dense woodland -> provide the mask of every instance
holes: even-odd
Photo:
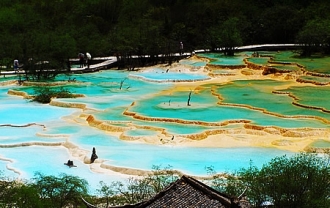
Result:
[[[124,56],[131,54],[141,55],[146,54],[170,54],[179,51],[179,41],[183,42],[185,51],[204,48],[213,49],[224,46],[230,56],[232,47],[243,45],[269,43],[303,43],[309,46],[318,46],[322,45],[322,52],[328,52],[330,28],[330,1],[318,0],[180,0],[50,0],[0,0],[0,64],[10,66],[13,59],[19,59],[21,63],[27,65],[28,59],[36,61],[47,60],[56,68],[64,66],[65,60],[77,57],[78,52],[89,52],[94,56],[107,56],[111,55]],[[306,55],[310,55],[312,51],[311,47],[304,51]]]

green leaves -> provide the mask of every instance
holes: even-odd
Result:
[[[113,182],[109,185],[108,185],[102,181],[100,183],[100,187],[97,191],[99,195],[94,201],[100,204],[106,204],[105,208],[109,205],[134,204],[142,201],[148,199],[161,191],[171,183],[175,181],[179,178],[176,172],[169,166],[163,168],[160,166],[152,166],[152,172],[146,176],[137,178],[132,177],[128,179],[127,183],[117,182]]]
[[[87,195],[87,188],[88,184],[87,181],[78,177],[64,174],[60,174],[59,176],[47,176],[40,173],[36,173],[34,180],[34,185],[44,203],[46,203],[48,207],[57,207],[59,208],[71,205],[78,206],[76,205],[82,204],[81,197]]]
[[[59,176],[52,176],[44,175],[40,173],[36,173],[35,178],[31,181],[26,181],[10,180],[6,178],[0,176],[0,206],[5,208],[9,207],[26,208],[42,208],[46,207],[53,208],[72,207],[76,207],[82,205],[81,197],[87,195],[87,188],[88,184],[87,181],[78,177],[64,174],[60,174]]]
[[[231,195],[238,196],[242,193],[245,188],[248,188],[246,194],[248,199],[254,207],[261,207],[262,202],[269,201],[273,203],[275,207],[297,207],[301,208],[320,207],[330,207],[330,202],[329,198],[330,194],[330,175],[329,156],[324,155],[320,156],[310,153],[300,153],[290,157],[286,156],[276,157],[259,169],[251,163],[248,168],[244,168],[235,173],[228,174],[224,177],[216,174],[212,168],[208,168],[208,172],[212,177],[211,184],[214,188]]]
[[[33,101],[39,102],[42,103],[50,103],[51,99],[54,98],[73,98],[74,96],[71,92],[64,88],[56,89],[49,87],[39,87],[35,89],[35,95],[33,99]]]
[[[202,48],[216,48],[225,47],[227,55],[232,55],[233,47],[250,44],[275,43],[292,43],[297,36],[297,43],[329,43],[329,37],[324,38],[324,34],[329,34],[328,27],[330,2],[324,1],[289,1],[284,4],[282,0],[269,2],[245,0],[218,1],[210,0],[199,1],[173,0],[164,1],[138,0],[87,0],[82,3],[78,0],[65,1],[61,0],[49,1],[43,0],[13,1],[3,0],[0,4],[0,44],[2,49],[0,53],[0,59],[11,59],[18,58],[23,65],[31,57],[37,60],[46,60],[57,63],[51,64],[62,69],[63,58],[76,57],[77,53],[89,51],[95,56],[106,56],[115,54],[167,54],[178,52],[178,44],[181,40],[185,45],[185,50],[189,51]],[[323,38],[314,37],[319,35]]]
[[[314,20],[309,20],[305,25],[299,32],[297,36],[296,41],[297,42],[304,45],[305,47],[303,51],[302,55],[309,56],[311,56],[313,52],[317,50],[317,49],[329,47],[330,41],[330,19],[312,19]]]
[[[274,158],[260,169],[252,166],[247,169],[242,169],[237,175],[238,180],[246,186],[249,187],[248,196],[253,201],[256,206],[260,206],[261,202],[269,200],[274,202],[275,207],[313,207],[317,204],[318,207],[328,207],[330,203],[328,199],[330,195],[330,168],[326,157],[317,157],[319,156],[312,154],[301,153],[291,157],[284,156]]]

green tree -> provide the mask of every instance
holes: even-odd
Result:
[[[100,187],[97,191],[99,196],[95,200],[94,198],[95,203],[107,205],[106,208],[109,205],[134,204],[148,199],[157,193],[158,193],[170,184],[178,179],[178,174],[169,167],[162,168],[159,166],[152,166],[152,172],[146,176],[141,178],[129,178],[127,183],[119,182],[112,182],[110,186],[103,182],[100,182]]]
[[[303,45],[304,47],[302,52],[302,56],[311,56],[313,52],[318,51],[323,48],[328,48],[330,43],[330,19],[312,19],[314,20],[309,20],[306,24],[299,32],[297,36],[296,42]]]
[[[264,9],[257,14],[258,19],[256,19],[257,22],[253,25],[251,25],[256,32],[255,37],[258,42],[276,43],[280,44],[287,43],[293,43],[295,39],[295,35],[303,25],[305,20],[301,12],[303,12],[302,10],[298,10],[298,7],[286,4],[275,4],[272,6]]]
[[[249,44],[276,43],[292,43],[295,39],[299,43],[306,44],[306,53],[310,50],[307,46],[314,46],[319,43],[326,45],[329,41],[315,40],[308,42],[313,35],[322,36],[325,32],[329,34],[327,21],[329,20],[329,12],[330,5],[329,1],[316,0],[312,1],[304,0],[299,1],[289,0],[285,1],[281,0],[268,1],[256,0],[203,0],[169,0],[165,1],[155,0],[86,0],[82,3],[77,0],[65,1],[59,0],[55,1],[39,0],[17,1],[1,0],[0,5],[0,61],[7,66],[12,65],[12,60],[17,59],[33,74],[41,68],[42,73],[30,77],[36,79],[44,75],[51,77],[57,73],[50,74],[48,69],[63,69],[63,62],[69,58],[76,57],[79,52],[89,52],[94,56],[106,56],[116,54],[130,70],[139,65],[154,64],[158,62],[156,54],[167,54],[168,57],[162,57],[162,61],[170,59],[169,55],[179,51],[179,42],[183,41],[185,51],[191,51],[195,49],[224,48],[224,52],[229,55],[233,55],[233,49],[237,46]],[[32,58],[34,64],[44,60],[50,63],[46,66],[35,66],[28,62]],[[132,54],[141,56],[138,60],[132,58]],[[329,52],[329,47],[321,48]],[[324,28],[323,32],[318,28]]]
[[[41,199],[44,203],[44,207],[62,208],[63,207],[70,206],[77,207],[82,204],[81,196],[86,196],[88,191],[87,190],[88,182],[85,180],[78,177],[64,174],[60,174],[59,176],[47,176],[40,173],[36,173],[33,180],[35,188],[38,192]]]
[[[6,206],[12,206],[22,208],[40,208],[44,207],[41,200],[40,199],[37,191],[33,185],[33,184],[27,182],[17,181],[13,181],[11,186],[10,189],[11,189],[6,197],[7,203],[6,201]]]
[[[221,31],[219,31],[219,36],[221,44],[219,47],[222,48],[225,55],[233,56],[234,55],[235,47],[240,46],[243,44],[240,30],[239,25],[239,19],[237,18],[230,18],[223,22],[223,23],[221,27]]]
[[[104,206],[101,206],[106,208],[110,206],[108,205],[113,205],[115,203],[116,199],[114,196],[115,194],[114,190],[113,190],[111,185],[107,185],[104,181],[100,181],[99,184],[99,188],[96,190],[99,196],[98,199],[100,200],[96,200],[94,201],[98,204],[104,204]]]
[[[169,168],[171,167],[162,168],[159,166],[152,166],[152,172],[145,177],[141,178],[131,178],[129,179],[126,187],[121,186],[120,193],[124,196],[127,203],[131,204],[139,202],[148,199],[165,188],[171,183],[178,179],[178,177],[174,171]]]
[[[276,207],[298,208],[321,207],[330,207],[330,202],[329,198],[330,194],[330,168],[328,158],[324,157],[320,157],[313,154],[301,153],[291,157],[283,156],[272,159],[269,163],[265,165],[259,170],[258,168],[251,166],[247,169],[243,169],[236,174],[236,179],[241,183],[240,187],[249,187],[247,194],[252,203],[257,207],[259,207],[263,201],[269,200],[273,202]]]
[[[220,45],[221,47],[221,38],[219,34],[221,33],[222,29],[223,28],[219,25],[215,25],[217,26],[210,27],[208,30],[208,33],[206,41],[208,43],[208,47],[211,48],[212,51],[215,51]]]
[[[34,89],[34,94],[35,94],[32,100],[41,103],[50,103],[52,98],[73,98],[74,96],[71,92],[66,89],[62,87],[58,89],[56,89],[49,87],[39,87]]]
[[[0,207],[3,208],[14,207],[23,208],[41,208],[43,207],[37,191],[32,184],[27,181],[24,181],[13,179],[8,178],[4,176],[0,170]]]

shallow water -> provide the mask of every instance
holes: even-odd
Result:
[[[298,53],[291,51],[283,51],[279,52],[268,54],[274,58],[271,60],[279,64],[277,64],[280,69],[285,68],[293,70],[298,70],[298,68],[294,65],[298,64],[302,66],[304,66],[307,71],[319,73],[324,74],[328,74],[330,73],[329,66],[330,57],[320,57],[316,56],[308,57],[300,57]],[[258,58],[249,58],[249,61],[261,65],[266,65],[270,57],[266,58],[262,57]],[[280,63],[283,63],[292,64],[292,66],[282,65]]]
[[[303,115],[310,116],[318,116],[330,120],[330,114],[313,109],[305,109],[291,104],[295,100],[287,95],[273,94],[274,88],[273,86],[279,87],[287,84],[287,82],[282,82],[267,80],[251,80],[247,81],[236,81],[227,85],[218,87],[218,91],[223,97],[225,103],[233,103],[246,105],[263,109],[269,112],[280,114],[284,116],[299,116]],[[327,102],[326,95],[329,91],[330,87],[317,87],[309,86],[307,87],[293,87],[283,90],[278,90],[281,91],[288,92],[295,96],[299,99],[298,102],[303,104],[321,107],[326,109],[330,109],[330,103]],[[281,126],[285,126],[284,122]],[[262,122],[261,125],[265,125]],[[240,98],[244,97],[244,99]],[[259,118],[258,121],[260,123]]]
[[[316,141],[310,145],[311,147],[320,148],[330,148],[330,142],[322,140],[318,140]]]
[[[148,72],[144,72],[131,74],[129,75],[134,76],[139,78],[143,78],[144,80],[151,81],[162,82],[167,81],[165,82],[176,81],[185,81],[189,80],[194,81],[207,79],[208,77],[204,75],[195,73],[189,73],[173,72],[169,70],[167,73],[165,70],[163,70],[155,69],[152,73]]]
[[[254,63],[260,65],[268,65],[269,57],[251,57],[253,58],[248,58],[248,61],[252,63]]]
[[[180,64],[187,65],[195,67],[199,67],[204,66],[208,63],[207,62],[199,61],[182,60],[181,59]]]
[[[226,56],[222,54],[216,53],[210,53],[206,54],[197,54],[202,57],[208,58],[211,60],[210,63],[210,64],[219,65],[243,65],[244,63],[243,59],[247,57],[247,53],[238,53],[234,55],[236,56]]]

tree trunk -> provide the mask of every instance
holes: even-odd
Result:
[[[187,106],[191,106],[190,102],[191,96],[192,91],[191,90],[188,97]]]

